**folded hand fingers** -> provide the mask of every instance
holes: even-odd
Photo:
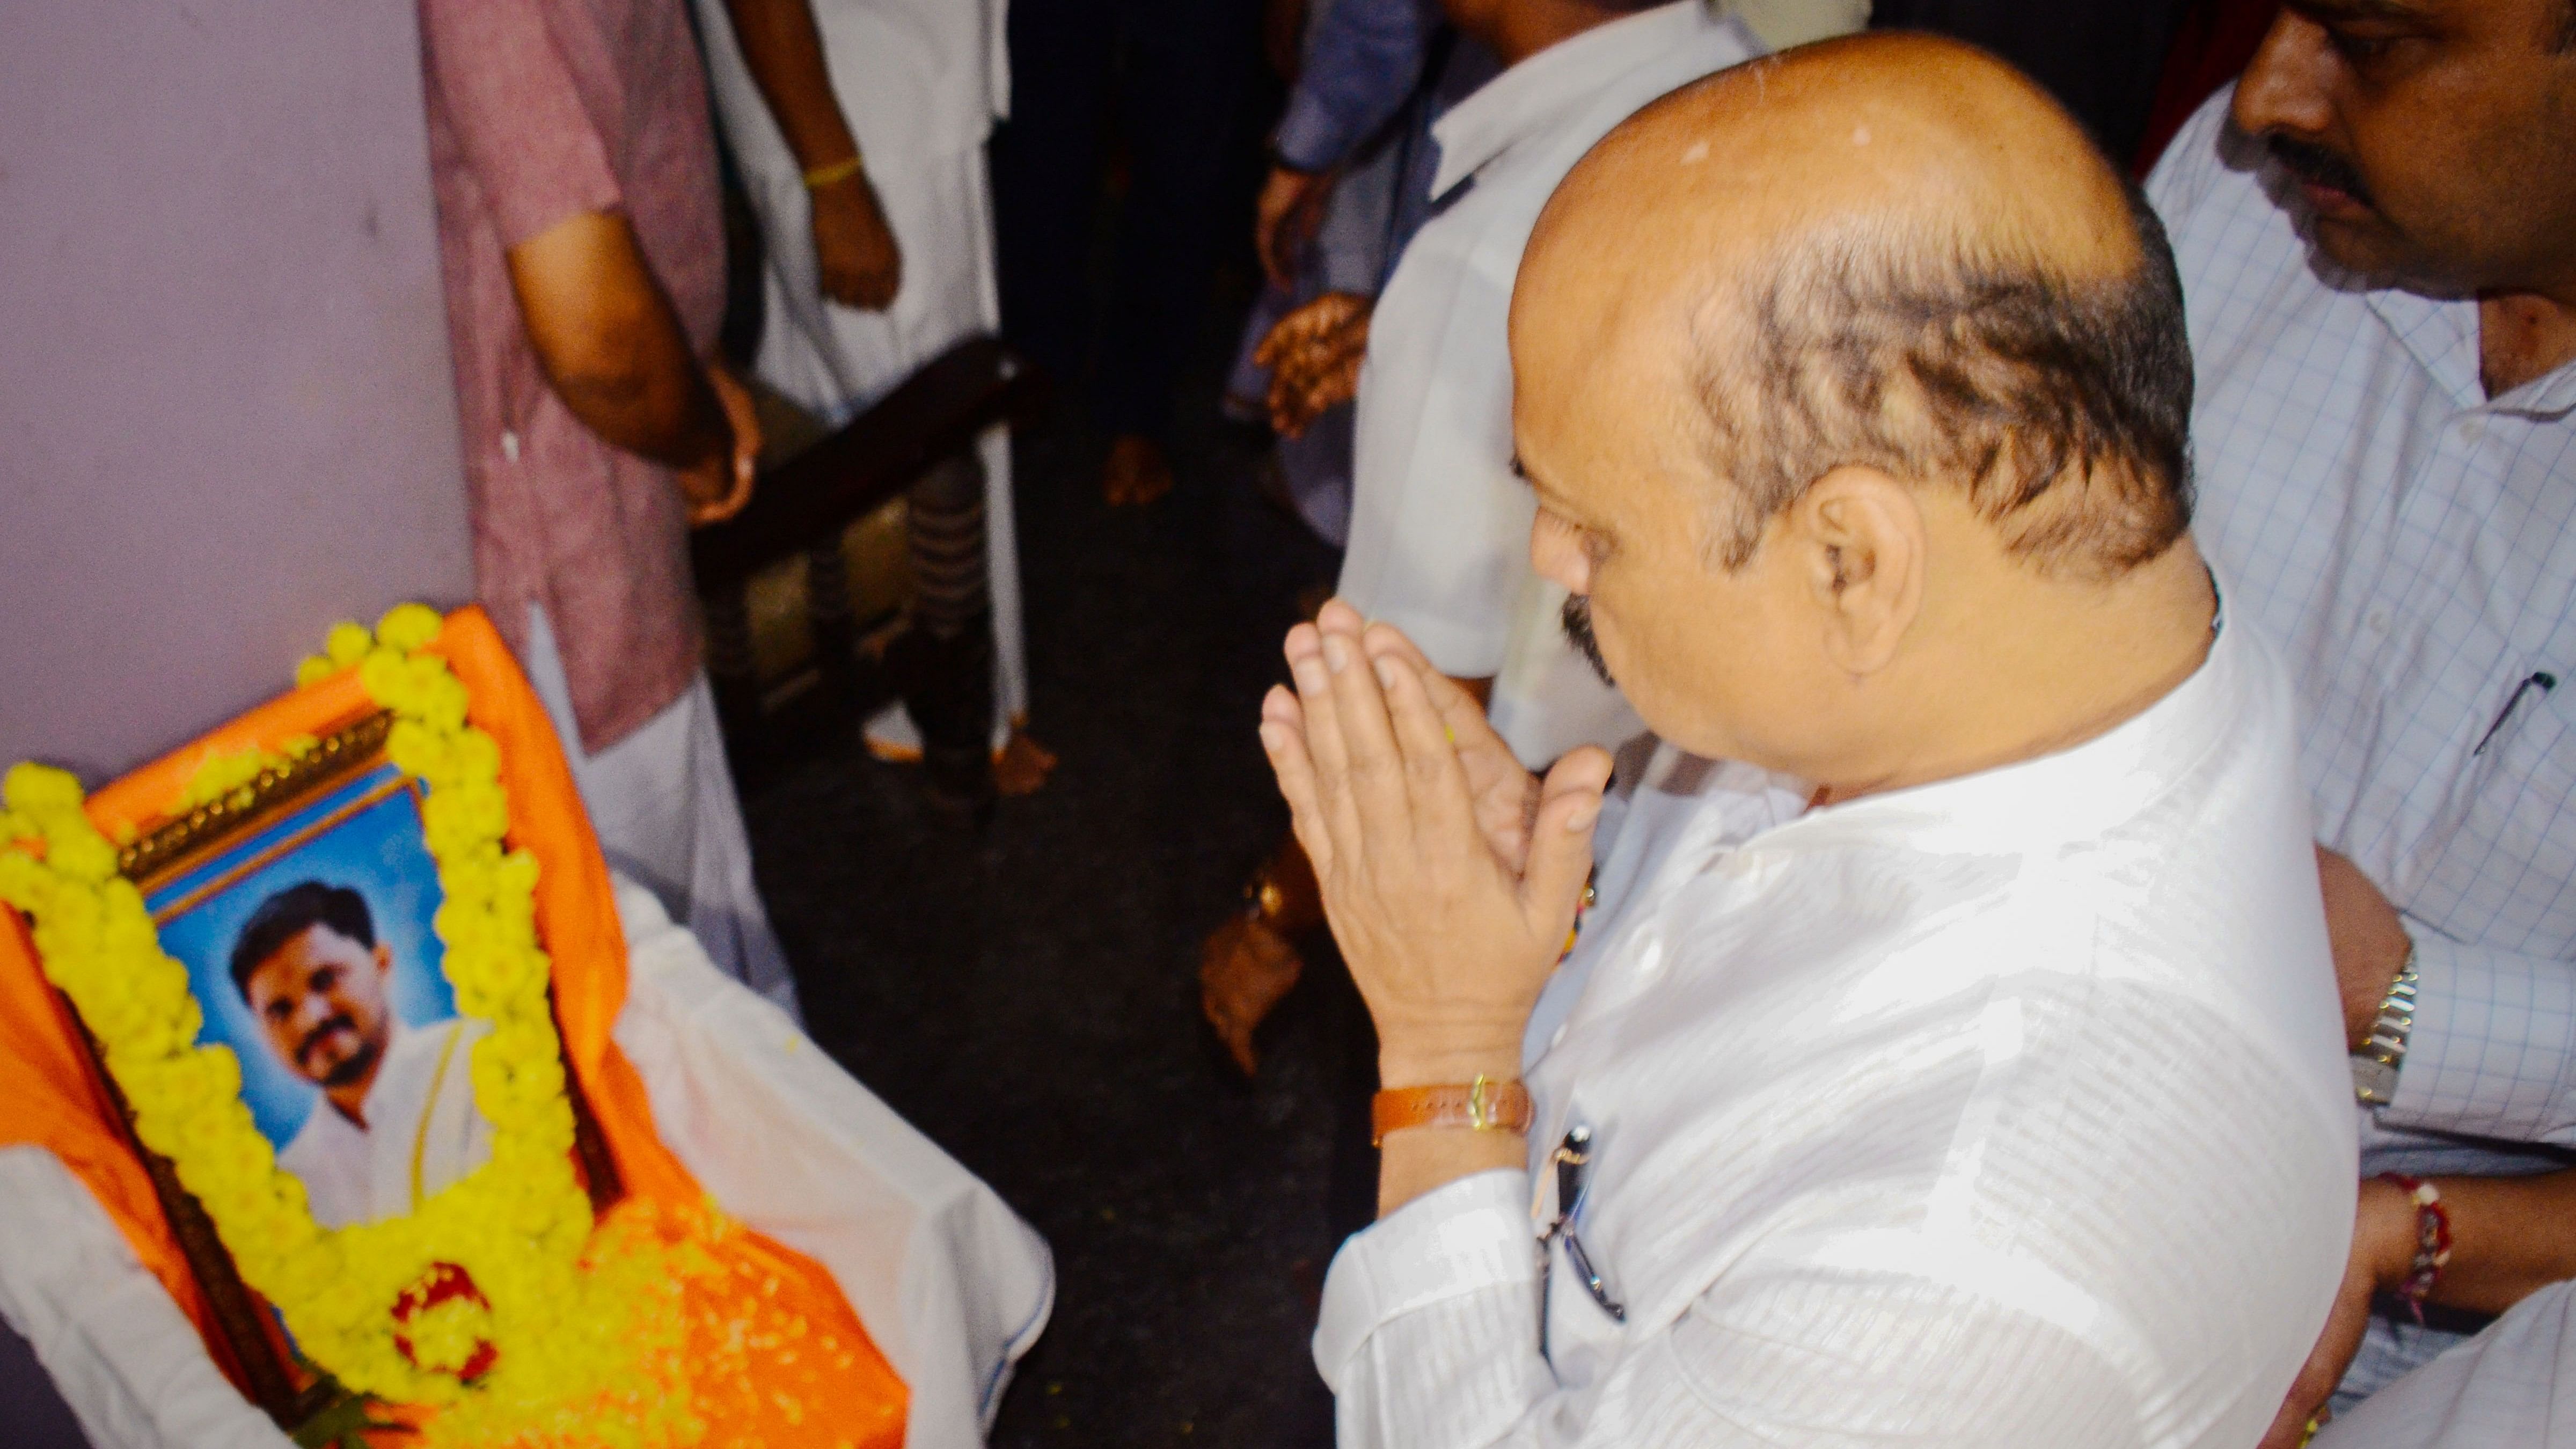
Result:
[[[1323,636],[1315,625],[1301,624],[1289,631],[1285,649],[1305,723],[1303,743],[1312,768],[1318,827],[1331,833],[1339,855],[1348,861],[1361,858],[1361,818],[1353,793],[1348,742],[1335,695],[1335,682],[1323,655]]]
[[[1365,639],[1403,761],[1405,781],[1418,840],[1450,849],[1476,838],[1469,784],[1447,727],[1428,698],[1421,670],[1386,645],[1403,637],[1396,631],[1383,625],[1370,630]]]
[[[1320,623],[1325,660],[1331,683],[1335,718],[1340,728],[1349,788],[1360,823],[1383,849],[1371,851],[1371,861],[1390,868],[1410,854],[1415,832],[1402,751],[1395,737],[1383,693],[1356,631],[1334,616],[1336,607],[1329,604]],[[1339,606],[1339,613],[1357,619],[1347,606]]]
[[[1318,874],[1328,873],[1333,859],[1331,832],[1323,826],[1313,763],[1307,751],[1301,723],[1295,699],[1286,689],[1275,686],[1265,700],[1259,736],[1283,794],[1291,809],[1296,834]]]

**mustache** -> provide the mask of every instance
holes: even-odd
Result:
[[[329,1088],[351,1086],[363,1080],[378,1061],[382,1053],[381,1047],[373,1043],[362,1043],[361,1048],[343,1061],[319,1081],[319,1085]]]
[[[2352,159],[2327,148],[2289,136],[2274,134],[2263,137],[2263,144],[2271,159],[2284,170],[2303,181],[2343,191],[2365,206],[2376,206],[2367,184]]]
[[[343,1030],[356,1034],[357,1026],[353,1018],[345,1013],[337,1013],[317,1025],[299,1041],[294,1058],[300,1067],[310,1058],[318,1045],[333,1032]]]
[[[1582,656],[1605,686],[1616,687],[1616,683],[1601,652],[1592,621],[1588,596],[1570,595],[1561,609],[1560,624],[1569,642]]]

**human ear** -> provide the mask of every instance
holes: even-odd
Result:
[[[1879,671],[1893,661],[1904,635],[1920,611],[1928,546],[1926,523],[1913,489],[1886,473],[1862,466],[1843,466],[1819,478],[1791,508],[1788,520],[1805,594],[1821,615],[1825,653],[1834,665],[1856,678]]]
[[[392,957],[389,943],[379,942],[371,951],[379,976],[389,978],[392,965]]]

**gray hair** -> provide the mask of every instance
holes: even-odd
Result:
[[[2133,185],[2128,204],[2142,259],[2128,277],[2073,282],[2034,262],[1975,255],[1962,243],[1927,254],[1917,240],[1855,229],[1785,254],[1702,315],[1699,392],[1727,495],[1718,504],[1712,554],[1727,569],[1752,558],[1765,527],[1826,473],[1845,465],[1869,466],[1909,481],[1960,487],[2016,554],[2046,569],[2109,579],[2161,554],[2187,531],[2193,506],[2188,434],[2193,385],[2179,279],[2163,227]]]

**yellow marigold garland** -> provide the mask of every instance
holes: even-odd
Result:
[[[313,753],[319,743],[310,735],[297,735],[283,741],[279,753],[250,749],[231,754],[213,755],[203,761],[171,812],[177,814],[220,800],[248,787],[263,773],[280,772]]]
[[[432,1424],[433,1438],[482,1443],[560,1427],[567,1408],[600,1400],[642,1359],[670,1357],[682,1329],[655,1306],[692,1267],[656,1250],[652,1233],[594,1232],[590,1202],[571,1165],[574,1126],[547,990],[551,963],[534,930],[535,857],[504,846],[509,817],[496,742],[466,720],[466,688],[427,646],[443,626],[434,610],[407,604],[387,613],[372,638],[354,623],[333,628],[324,655],[304,661],[299,683],[354,665],[371,699],[396,717],[385,743],[390,762],[427,785],[423,826],[445,898],[434,919],[459,1012],[492,1024],[470,1057],[476,1103],[493,1126],[493,1158],[404,1217],[326,1230],[311,1217],[302,1183],[281,1168],[241,1096],[239,1063],[228,1046],[196,1043],[202,1020],[185,968],[162,951],[141,891],[117,873],[116,852],[86,817],[77,781],[61,771],[20,763],[0,783],[0,898],[30,917],[44,972],[78,1009],[130,1104],[141,1141],[173,1162],[182,1183],[204,1205],[247,1282],[279,1308],[302,1353],[351,1388],[396,1403],[454,1405]],[[616,1444],[690,1442],[701,1430],[681,1395],[644,1420],[588,1427]],[[396,1322],[395,1304],[450,1271],[461,1268],[477,1291]],[[237,787],[241,761],[210,764],[180,804]],[[489,1369],[467,1384],[456,1375],[485,1344]]]

